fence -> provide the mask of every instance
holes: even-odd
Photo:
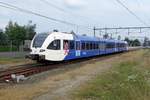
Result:
[[[31,41],[30,40],[26,40],[21,42],[16,40],[2,40],[4,41],[0,40],[0,52],[12,52],[16,51],[17,53],[17,51],[21,52],[25,51],[29,51],[29,49]]]

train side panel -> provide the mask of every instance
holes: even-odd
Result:
[[[40,34],[35,37],[34,38],[31,45],[32,52],[30,53],[33,58],[35,57],[34,61],[35,60],[40,60],[42,57],[42,60],[53,61],[60,61],[76,59],[81,58],[90,57],[100,55],[109,54],[118,52],[127,51],[127,43],[123,41],[113,40],[101,39],[93,37],[81,36],[76,35],[72,34],[57,32],[52,32],[54,33],[46,34]],[[40,38],[37,38],[38,37]]]

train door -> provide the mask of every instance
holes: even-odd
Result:
[[[105,54],[106,48],[105,42],[104,41],[100,41],[100,45],[99,50],[100,48],[100,54],[99,52],[100,55]]]
[[[80,41],[76,41],[76,52],[75,53],[76,57],[82,56],[81,55],[81,42]]]

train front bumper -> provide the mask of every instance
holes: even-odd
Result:
[[[32,54],[28,54],[30,55],[26,55],[25,59],[26,58],[34,60],[45,60],[45,55]]]

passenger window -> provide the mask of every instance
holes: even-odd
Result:
[[[64,50],[68,50],[69,48],[69,41],[68,40],[64,40],[63,43],[63,48]]]
[[[97,42],[96,45],[96,49],[99,49],[99,46]]]
[[[56,50],[60,50],[60,40],[55,40],[51,42],[47,48],[48,49]]]
[[[94,41],[93,48],[94,49],[96,49],[96,45]]]
[[[76,50],[80,50],[80,42],[76,42]]]
[[[92,42],[90,42],[90,50],[92,50]]]
[[[74,46],[74,41],[70,41],[69,43],[69,47],[72,51],[74,49],[75,45]]]
[[[86,50],[89,50],[89,43],[87,41],[86,46]]]
[[[64,40],[63,43],[63,48],[64,50],[68,49],[72,50],[75,49],[75,45],[74,41]]]
[[[102,49],[102,43],[99,43],[99,49]]]
[[[115,44],[113,43],[107,43],[107,48],[115,48]]]
[[[82,50],[86,50],[85,42],[83,42],[82,45]]]
[[[117,44],[117,48],[121,47],[120,46],[118,42]]]
[[[105,48],[105,43],[104,42],[100,42],[99,47],[100,50],[105,50],[106,46]]]
[[[94,42],[92,42],[92,50],[94,50]]]

